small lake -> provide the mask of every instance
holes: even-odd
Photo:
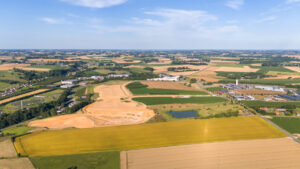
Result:
[[[199,117],[198,112],[196,111],[183,111],[179,112],[169,112],[169,114],[170,114],[175,118],[188,118],[195,117]]]

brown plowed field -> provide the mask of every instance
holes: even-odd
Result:
[[[121,152],[121,169],[299,169],[300,163],[300,145],[289,138],[278,138],[274,139],[255,140],[247,141],[234,141],[210,143],[169,147],[138,150],[136,150]]]
[[[143,81],[142,84],[144,84],[148,86],[148,88],[166,89],[183,90],[189,90],[194,91],[199,90],[193,87],[189,87],[184,85],[184,84],[173,82],[159,82],[147,81]]]
[[[29,126],[41,127],[54,128],[67,128],[71,127],[82,128],[88,128],[110,126],[137,124],[143,123],[147,121],[152,118],[154,114],[153,110],[147,109],[147,106],[143,104],[135,102],[131,100],[131,94],[124,86],[128,83],[120,85],[102,85],[95,87],[94,92],[99,94],[98,101],[83,108],[83,114],[76,114],[60,116],[52,118],[30,122]]]
[[[30,65],[28,64],[17,64],[13,63],[11,64],[1,64],[0,67],[0,71],[11,70],[15,68],[20,68],[25,67]]]

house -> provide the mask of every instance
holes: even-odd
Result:
[[[61,81],[61,84],[64,85],[73,85],[77,83],[79,81],[77,80],[64,80],[66,81]]]
[[[111,74],[106,77],[108,78],[126,78],[130,76],[130,74]]]

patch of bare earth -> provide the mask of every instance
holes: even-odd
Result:
[[[44,127],[56,129],[59,128],[68,128],[72,127],[79,128],[88,128],[110,126],[112,126],[138,124],[146,122],[154,116],[153,110],[148,109],[146,105],[132,101],[131,98],[131,93],[127,90],[125,86],[127,83],[120,85],[102,85],[95,87],[94,92],[99,94],[98,101],[83,108],[83,114],[78,114],[66,115],[35,121],[29,123],[29,126],[40,127]]]
[[[300,67],[291,67],[287,66],[289,67],[284,67],[286,68],[296,72],[300,72]]]
[[[274,139],[254,140],[220,142],[178,146],[148,149],[127,151],[121,152],[121,169],[178,169],[246,169],[299,169],[300,163],[300,145],[289,138],[278,138]]]
[[[194,91],[198,90],[197,88],[185,86],[184,84],[173,82],[158,82],[148,81],[144,81],[141,83],[148,86],[148,88],[167,89],[182,90],[189,90]]]
[[[12,142],[10,138],[3,138],[5,139],[1,139],[0,142],[0,158],[6,158],[17,157],[17,154],[14,147]]]
[[[30,65],[28,64],[19,64],[14,63],[10,64],[1,64],[0,67],[0,71],[12,70],[12,69],[16,68],[20,68],[25,67]]]
[[[250,68],[249,66],[245,66],[241,68],[239,67],[221,67],[216,70],[216,71],[231,72],[257,72],[258,70],[259,69]]]
[[[16,158],[14,159],[0,159],[0,168],[3,169],[34,169],[34,167],[28,158]]]

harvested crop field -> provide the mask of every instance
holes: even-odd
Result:
[[[185,86],[184,84],[173,82],[156,82],[148,81],[145,81],[141,82],[141,83],[148,86],[148,88],[165,89],[183,90],[199,91],[199,89],[192,87]]]
[[[220,77],[217,77],[217,73],[215,71],[220,68],[216,67],[207,66],[203,69],[202,69],[199,71],[187,77],[193,78],[197,78],[195,79],[201,80],[201,79],[206,81],[207,82],[218,82],[220,79]]]
[[[241,68],[237,67],[221,67],[216,70],[216,71],[223,72],[257,72],[259,69],[250,68],[249,66],[245,66]]]
[[[154,116],[153,110],[147,109],[147,106],[143,104],[135,102],[130,99],[131,95],[129,91],[125,87],[126,83],[121,85],[101,85],[94,88],[94,92],[99,94],[98,101],[87,106],[83,110],[84,114],[79,114],[65,115],[46,119],[30,122],[29,126],[39,127],[56,128],[67,128],[71,127],[80,128],[88,128],[110,126],[138,124],[146,122]]]
[[[20,95],[6,99],[0,101],[0,104],[8,103],[8,102],[19,99],[29,96],[30,96],[44,92],[50,90],[48,89],[41,89],[31,92]]]
[[[34,169],[34,167],[28,158],[17,158],[15,159],[0,159],[0,168],[3,169]]]
[[[235,90],[233,91],[239,94],[250,95],[262,95],[260,94],[265,95],[275,95],[282,94],[286,94],[286,92],[269,91],[266,90],[252,89],[249,89],[245,90]]]
[[[300,72],[300,67],[284,67],[286,68],[293,71],[298,72]]]
[[[172,169],[176,168],[181,169],[181,168],[188,169],[276,169],[274,168],[283,169],[298,169],[300,165],[300,145],[289,138],[278,138],[274,139],[253,140],[247,141],[231,141],[225,142],[207,143],[192,145],[176,146],[172,147],[156,148],[140,150],[136,150],[121,152],[121,169]]]
[[[101,152],[127,150],[148,148],[181,145],[230,140],[238,140],[259,139],[285,137],[283,133],[260,118],[256,116],[250,117],[221,118],[217,119],[193,120],[184,120],[165,123],[156,123],[124,126],[106,127],[87,129],[48,130],[19,137],[17,137],[14,143],[19,154],[32,156],[47,156],[58,155],[75,154],[95,152]]]
[[[16,157],[17,155],[16,151],[12,142],[10,138],[0,138],[0,158],[7,158]]]
[[[14,63],[10,64],[1,64],[0,67],[0,71],[7,70],[11,70],[15,68],[20,68],[25,67],[30,65],[28,64],[17,64]]]

